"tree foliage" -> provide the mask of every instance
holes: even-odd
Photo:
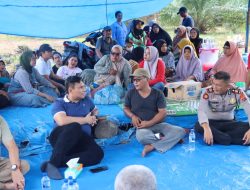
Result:
[[[195,24],[201,31],[203,33],[214,30],[219,26],[223,26],[234,32],[242,29],[245,25],[247,6],[247,0],[219,0],[221,1],[215,0],[174,0],[171,4],[160,12],[160,20],[163,25],[168,26],[178,26],[180,22],[179,17],[176,13],[177,13],[179,8],[183,6],[187,7],[189,14],[194,18]]]

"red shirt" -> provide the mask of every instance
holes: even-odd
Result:
[[[249,52],[248,59],[248,69],[250,69],[250,54]]]
[[[155,79],[149,80],[149,85],[152,86],[156,84],[157,83],[161,82],[166,83],[165,76],[165,66],[164,62],[160,59],[158,59],[157,68],[157,73]],[[143,61],[139,63],[139,68],[144,68],[144,59]]]

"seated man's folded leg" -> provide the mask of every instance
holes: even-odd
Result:
[[[234,121],[233,123],[229,124],[228,123],[228,127],[230,130],[226,132],[231,138],[232,140],[231,144],[242,145],[244,144],[244,142],[243,138],[245,134],[250,128],[249,129],[249,124],[248,122]]]
[[[175,145],[184,137],[186,133],[184,129],[180,127],[168,124],[169,123],[160,123],[153,126],[153,127],[155,131],[163,134],[164,135],[161,139],[156,142],[152,144],[155,148],[157,150],[161,152],[164,152],[170,149]]]

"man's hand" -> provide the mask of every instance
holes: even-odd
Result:
[[[93,116],[91,115],[91,111],[85,118],[87,123],[93,126],[96,124],[97,124],[97,119],[95,115]]]
[[[91,112],[92,117],[93,116],[97,116],[99,114],[99,110],[95,107]]]
[[[140,118],[135,115],[133,115],[131,119],[132,119],[132,122],[133,126],[137,128],[139,125],[141,121]]]
[[[12,180],[14,184],[15,188],[15,189],[19,190],[21,190],[19,189],[24,190],[25,184],[25,180],[23,175],[20,170],[20,169],[15,170],[17,171],[12,171],[11,176],[12,174]]]
[[[209,145],[212,145],[213,143],[213,135],[209,126],[205,127],[204,128],[204,142]]]
[[[250,144],[250,128],[245,134],[242,140],[246,141],[243,143],[243,145],[247,145]]]
[[[141,128],[147,128],[151,126],[151,125],[149,121],[141,121],[138,127],[136,127],[140,129]]]
[[[52,102],[54,102],[54,98],[51,96],[46,94],[45,98],[49,101]]]
[[[116,70],[112,68],[111,67],[109,74],[112,75],[116,75],[117,74],[117,70]]]
[[[0,90],[0,94],[4,96],[8,99],[9,99],[8,94],[8,93],[2,90]]]

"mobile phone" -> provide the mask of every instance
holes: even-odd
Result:
[[[98,167],[90,169],[91,172],[94,173],[102,172],[103,171],[108,170],[108,167],[106,166],[102,166]]]

